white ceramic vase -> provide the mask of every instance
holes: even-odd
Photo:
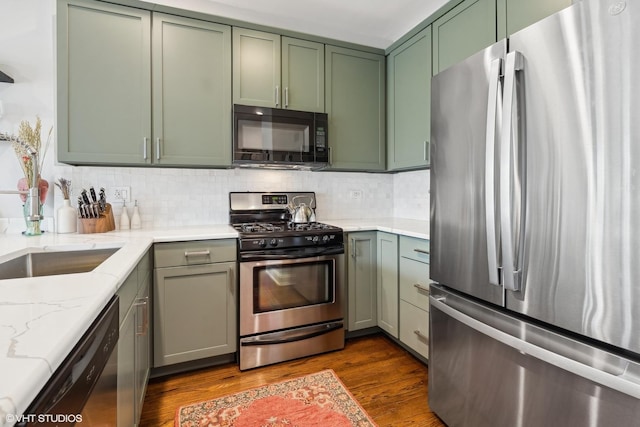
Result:
[[[57,223],[56,229],[57,233],[73,233],[77,231],[77,217],[76,210],[70,204],[70,199],[64,199],[64,203],[62,207],[58,208],[57,213]]]

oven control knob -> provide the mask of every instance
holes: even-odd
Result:
[[[317,236],[313,236],[312,240],[314,244],[317,244],[319,240],[319,237]]]
[[[322,238],[322,242],[325,243],[325,244],[329,242],[329,237],[330,239],[329,235],[324,235]]]
[[[266,241],[264,239],[260,239],[257,243],[260,248],[265,248],[267,245]]]
[[[269,244],[274,247],[278,245],[278,243],[277,239],[274,238],[270,240]]]

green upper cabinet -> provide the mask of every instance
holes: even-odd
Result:
[[[325,112],[325,78],[324,55],[324,44],[286,37],[282,37],[281,41],[282,47],[282,82],[283,92],[281,102],[287,109],[304,111]]]
[[[465,0],[433,22],[433,75],[479,51],[497,41],[496,27],[497,23],[496,12],[496,0]]]
[[[138,165],[148,163],[144,156],[151,134],[151,12],[101,2],[69,1],[58,1],[57,18],[57,140],[59,161],[74,164],[117,164]]]
[[[498,38],[503,38],[508,36],[572,4],[572,0],[538,0],[534,1],[528,0],[497,0],[498,28]]]
[[[324,44],[285,37],[275,34],[234,27],[233,32],[233,102],[240,104],[308,111],[324,112]]]
[[[281,52],[279,35],[234,27],[233,32],[233,103],[268,107],[280,107],[280,100]]]
[[[385,169],[385,56],[376,54],[327,45],[325,61],[326,73],[326,108],[329,119],[328,139],[330,148],[330,168],[334,170],[347,170],[380,171]]]
[[[74,164],[186,166],[199,167],[228,167],[231,163],[231,31],[230,27],[202,21],[166,15],[95,1],[69,0],[58,2],[58,161]]]
[[[387,56],[387,169],[392,170],[423,168],[429,166],[430,113],[431,69],[432,48],[431,25],[395,49]]]
[[[227,166],[231,163],[231,27],[208,22],[162,14],[153,14],[153,132],[152,163],[160,165]]]

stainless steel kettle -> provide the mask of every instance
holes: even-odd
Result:
[[[291,216],[291,222],[296,223],[302,223],[315,222],[315,212],[311,207],[306,205],[303,201],[296,205],[292,202],[297,198],[295,197],[287,206],[287,210],[288,209]]]

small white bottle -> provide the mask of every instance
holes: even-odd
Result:
[[[122,215],[121,213],[120,222],[120,229],[122,230],[126,230],[130,228],[130,221],[127,210],[125,201],[124,203],[123,201]]]
[[[140,229],[141,227],[141,219],[137,202],[135,199],[135,203],[133,213],[131,220],[131,229]]]

